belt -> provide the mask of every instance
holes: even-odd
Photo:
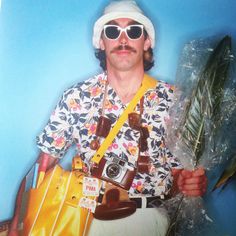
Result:
[[[163,203],[164,199],[160,199],[160,197],[154,196],[152,197],[130,197],[130,200],[136,202],[137,209],[138,208],[153,208],[158,207]]]
[[[156,196],[144,197],[145,196],[139,197],[133,197],[129,196],[129,200],[132,201],[134,201],[136,203],[136,207],[139,208],[153,208],[158,207],[163,204],[164,200],[169,199],[170,197],[170,195],[166,195],[164,198],[158,197],[160,196]],[[104,196],[104,192],[100,192],[99,196],[98,197],[98,203],[102,203],[102,200]]]

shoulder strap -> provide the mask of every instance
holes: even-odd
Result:
[[[92,163],[93,162],[98,164],[102,158],[107,149],[114,139],[120,129],[128,118],[128,114],[133,111],[138,102],[148,89],[153,88],[155,88],[157,84],[157,80],[156,80],[148,75],[146,74],[145,73],[141,86],[134,97],[125,110],[119,118],[114,126],[95,154],[92,159]]]

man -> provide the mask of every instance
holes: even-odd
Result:
[[[134,1],[114,1],[107,6],[103,14],[96,22],[94,26],[93,44],[96,49],[96,55],[99,60],[104,72],[76,85],[65,91],[42,134],[38,138],[38,147],[42,150],[38,162],[44,158],[49,157],[48,169],[57,163],[71,145],[76,142],[79,155],[89,169],[91,159],[104,138],[103,132],[108,127],[100,127],[99,119],[109,120],[110,128],[114,126],[118,118],[133,98],[142,84],[145,72],[153,66],[153,59],[152,50],[155,45],[155,31],[152,23],[143,13]],[[141,199],[141,207],[132,215],[122,219],[110,221],[93,220],[89,235],[110,235],[114,234],[121,235],[165,235],[168,224],[168,218],[166,213],[157,208],[151,208],[145,204],[149,198],[155,196],[164,198],[171,193],[175,194],[179,192],[189,196],[201,196],[206,190],[206,179],[204,170],[200,169],[191,172],[183,170],[177,159],[171,155],[165,145],[165,121],[168,117],[168,111],[173,93],[170,85],[159,81],[154,89],[149,89],[137,105],[134,111],[142,116],[140,127],[133,127],[127,120],[104,155],[108,160],[119,159],[135,168],[139,156],[148,156],[149,162],[149,169],[145,172],[138,172],[132,181],[132,185],[129,190],[130,199]],[[17,206],[10,234],[14,235],[16,227],[19,208]],[[17,203],[20,203],[21,187]],[[141,144],[145,142],[144,149]],[[101,133],[95,131],[99,129]],[[130,225],[135,222],[135,226]]]

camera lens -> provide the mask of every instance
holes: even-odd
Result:
[[[120,173],[121,173],[121,169],[119,165],[117,164],[111,163],[113,164],[108,165],[106,171],[107,176],[112,179],[119,177]]]

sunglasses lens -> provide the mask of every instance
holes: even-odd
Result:
[[[107,38],[112,39],[116,39],[118,38],[120,34],[120,29],[119,31],[118,27],[114,26],[109,26],[105,28],[104,31],[105,34]]]
[[[141,37],[142,33],[142,26],[140,25],[141,26],[135,25],[137,26],[130,26],[127,30],[127,34],[130,39],[137,39]]]

